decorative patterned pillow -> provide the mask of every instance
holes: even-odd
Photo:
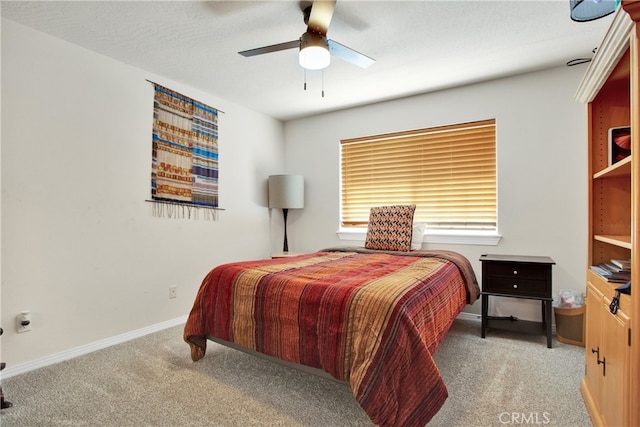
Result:
[[[413,216],[415,211],[416,205],[396,205],[392,206],[371,207],[370,212],[365,248],[378,250],[409,251],[411,247]]]

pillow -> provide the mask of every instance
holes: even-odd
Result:
[[[390,206],[373,207],[370,210],[369,222],[365,244],[365,248],[379,250],[404,251],[409,251],[411,247],[413,216],[415,211],[416,205],[396,205]]]
[[[414,224],[412,228],[411,250],[418,250],[422,249],[423,238],[427,227],[426,224]]]

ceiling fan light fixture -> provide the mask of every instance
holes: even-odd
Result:
[[[313,70],[318,70],[326,68],[330,63],[330,53],[326,37],[321,35],[309,32],[305,32],[301,37],[300,42],[299,63],[303,68]]]
[[[621,0],[570,0],[570,16],[573,21],[584,22],[595,20],[608,15],[614,12],[619,4]]]

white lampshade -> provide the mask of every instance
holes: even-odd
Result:
[[[268,179],[268,190],[269,208],[295,209],[300,209],[304,207],[304,177],[301,175],[271,175]]]
[[[301,39],[299,57],[299,63],[303,68],[313,70],[318,70],[326,68],[330,63],[330,53],[326,37],[313,33],[306,32],[302,35]]]

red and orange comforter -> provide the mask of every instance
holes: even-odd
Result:
[[[336,378],[349,383],[357,400],[374,423],[383,426],[424,426],[440,408],[447,397],[447,390],[432,357],[455,318],[464,307],[478,298],[479,288],[469,261],[460,254],[447,251],[413,251],[402,254],[349,248],[323,251],[298,257],[230,263],[214,268],[205,278],[199,290],[184,330],[184,339],[191,347],[191,356],[194,362],[205,356],[207,337],[216,337],[287,361],[322,369]]]

